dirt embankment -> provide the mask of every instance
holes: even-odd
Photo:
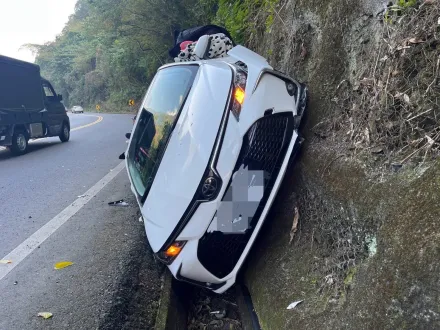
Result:
[[[369,0],[362,1],[348,0],[281,0],[273,12],[273,25],[252,31],[250,46],[262,55],[268,56],[272,65],[307,83],[310,89],[309,115],[303,132],[307,142],[295,166],[288,171],[281,190],[250,259],[247,280],[262,327],[268,329],[427,329],[440,328],[440,228],[440,164],[438,150],[440,107],[438,24],[440,3],[436,1],[400,1],[401,7],[387,7],[389,1]],[[288,244],[296,205],[299,210],[299,223],[293,242]],[[292,311],[285,308],[294,300],[305,300]]]

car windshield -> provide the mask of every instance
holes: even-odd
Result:
[[[137,126],[133,135],[128,154],[128,169],[137,193],[142,197],[152,184],[152,183],[172,132],[186,98],[190,90],[198,70],[198,65],[181,65],[166,68],[159,71],[156,75],[148,91],[140,110],[139,118]]]

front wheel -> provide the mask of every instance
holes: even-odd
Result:
[[[61,133],[59,136],[59,137],[62,142],[66,142],[69,141],[70,137],[70,127],[66,124],[64,122]]]
[[[22,155],[26,153],[28,149],[28,140],[24,132],[17,132],[13,134],[12,140],[11,151],[16,155]]]

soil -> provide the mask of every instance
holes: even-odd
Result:
[[[162,275],[165,270],[162,264],[155,260],[152,253],[145,251],[145,245],[146,239],[144,230],[138,230],[139,239],[133,245],[129,254],[130,258],[127,260],[122,279],[112,299],[112,304],[110,309],[103,317],[98,328],[103,330],[108,329],[119,329],[123,330],[136,329],[153,329],[155,325],[156,317],[159,305],[160,295],[162,289],[158,280]],[[130,197],[129,204],[136,205],[135,197]],[[136,219],[140,217],[140,211],[137,211]]]
[[[273,13],[275,17],[272,27],[253,31],[248,46],[270,59],[272,65],[306,83],[310,90],[308,117],[303,133],[307,141],[295,166],[288,170],[277,199],[252,251],[247,272],[247,283],[263,329],[440,329],[440,248],[440,231],[437,224],[440,217],[440,207],[437,201],[440,195],[440,163],[437,156],[413,158],[411,162],[392,164],[408,154],[398,152],[398,145],[389,142],[394,135],[381,135],[367,127],[370,133],[363,135],[364,126],[349,136],[353,120],[357,123],[351,107],[347,110],[348,101],[359,112],[368,114],[372,108],[355,88],[364,77],[377,78],[374,65],[383,46],[384,18],[388,1],[370,0],[332,0],[325,2],[314,0],[280,1]],[[293,242],[289,242],[295,207],[299,209],[299,224]],[[296,299],[305,301],[292,310],[285,308]],[[439,3],[435,0],[431,5],[434,11],[439,9]],[[381,94],[386,86],[378,84],[377,89]],[[385,125],[381,116],[376,125]],[[377,70],[389,70],[379,64]],[[433,89],[432,93],[438,97],[437,89]],[[403,130],[398,134],[407,134],[408,130]],[[401,111],[416,111],[406,108]]]

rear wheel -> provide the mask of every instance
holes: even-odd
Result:
[[[70,127],[65,123],[64,122],[61,133],[59,136],[59,137],[62,142],[66,142],[69,141],[70,137]]]
[[[20,131],[19,132],[15,132],[12,138],[11,152],[12,151],[15,155],[22,155],[26,153],[27,151],[28,143],[28,139],[25,133]]]

